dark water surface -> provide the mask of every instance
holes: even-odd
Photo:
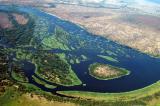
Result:
[[[52,52],[63,53],[70,55],[68,54],[73,54],[79,56],[84,55],[88,57],[89,59],[88,61],[82,62],[79,64],[71,64],[72,68],[80,79],[87,86],[81,86],[83,85],[78,86],[68,87],[60,86],[60,85],[55,89],[54,90],[45,88],[44,86],[40,85],[33,81],[31,77],[34,73],[34,69],[35,69],[34,65],[30,63],[24,63],[26,67],[24,67],[26,73],[27,73],[30,80],[30,83],[32,83],[44,90],[48,91],[65,90],[91,91],[98,92],[124,92],[139,89],[147,86],[154,83],[159,80],[160,80],[160,59],[158,58],[154,58],[128,47],[119,44],[99,36],[94,35],[89,33],[85,30],[78,26],[70,22],[62,20],[54,16],[50,15],[31,7],[23,7],[19,6],[18,9],[23,12],[31,13],[39,17],[46,18],[47,18],[53,28],[56,25],[61,27],[66,31],[72,34],[71,36],[76,37],[87,42],[87,46],[71,51],[57,50],[52,50]],[[131,71],[130,75],[115,79],[111,80],[104,81],[98,80],[92,77],[88,74],[88,66],[95,62],[96,62],[113,65],[113,66],[117,66]],[[111,51],[118,55],[110,55],[114,58],[115,58],[120,62],[112,62],[98,57],[97,55],[104,55],[109,56],[109,54],[101,52],[103,48],[104,49]],[[75,41],[70,41],[70,46],[75,47],[75,49],[77,44],[76,41],[77,39],[73,40]],[[0,10],[8,10],[10,9],[6,6],[0,6]],[[50,83],[46,81],[47,83],[55,85],[57,84]],[[26,68],[29,67],[31,68]],[[26,72],[29,71],[31,72]]]

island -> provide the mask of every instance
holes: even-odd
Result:
[[[108,80],[122,77],[123,76],[129,75],[130,73],[130,71],[126,70],[126,69],[113,66],[106,64],[98,63],[94,63],[90,65],[89,68],[89,74],[93,77],[100,80]]]

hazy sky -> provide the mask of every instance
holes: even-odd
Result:
[[[159,2],[160,4],[160,0],[80,0],[83,2],[93,2],[98,3],[103,2],[104,4],[104,2],[108,4],[108,3],[111,4],[117,4],[126,2],[129,3],[143,4],[148,4],[146,5],[153,4],[157,4],[153,2]],[[77,0],[75,0],[75,1],[76,1]]]
[[[129,7],[136,8],[134,9],[139,9],[145,12],[149,13],[160,14],[160,0],[70,0],[72,1],[76,1],[74,2],[79,1],[80,1],[87,4],[88,3],[102,3],[103,5],[107,5],[111,4],[116,6],[127,5]]]

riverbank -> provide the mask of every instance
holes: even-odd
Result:
[[[142,52],[148,53],[156,55],[159,54],[159,36],[157,36],[159,32],[159,29],[154,26],[158,26],[159,21],[159,17],[157,16],[145,14],[141,11],[135,11],[132,9],[128,8],[124,9],[126,10],[125,13],[123,9],[116,9],[118,10],[103,8],[94,8],[81,6],[77,5],[57,4],[57,6],[53,8],[42,8],[44,11],[62,18],[63,19],[68,20],[72,22],[84,27],[85,29],[94,34],[99,35],[117,42],[122,44],[139,50]],[[154,23],[146,23],[152,21]],[[61,8],[66,8],[64,9]]]
[[[25,83],[21,85],[17,84],[13,84],[15,85],[9,87],[9,86],[7,87],[5,92],[1,95],[0,96],[0,102],[1,106],[23,106],[21,105],[26,106],[79,106],[74,103],[62,101],[60,101],[61,99],[57,97],[59,96],[57,96],[52,94],[53,93],[46,92],[41,90],[35,86],[31,84],[29,84]],[[63,98],[62,99],[63,101]]]
[[[160,98],[160,81],[157,82],[147,87],[137,90],[128,92],[118,93],[98,93],[92,92],[76,91],[58,91],[58,93],[68,96],[80,98],[85,99],[89,99],[97,101],[103,101],[113,104],[122,104],[120,103],[133,105],[144,104],[142,105],[148,104],[153,101],[157,101],[154,103],[160,104],[159,102]]]
[[[59,96],[58,96],[49,92],[44,91],[35,86],[31,84],[24,83],[19,85],[20,84],[14,84],[13,86],[9,87],[7,87],[6,91],[1,95],[0,96],[0,104],[3,106],[21,106],[22,104],[26,104],[26,106],[27,106],[30,104],[35,105],[39,105],[41,106],[41,104],[46,106],[50,106],[56,103],[56,106],[61,105],[66,106],[64,105],[75,106],[105,106],[103,105],[112,106],[129,106],[133,105],[150,106],[158,106],[159,103],[160,105],[160,81],[158,81],[158,82],[142,89],[134,91],[122,93],[97,93],[93,92],[73,91],[60,91],[56,92],[63,95]],[[67,97],[63,96],[66,95],[67,95]]]

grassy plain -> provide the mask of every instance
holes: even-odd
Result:
[[[79,105],[75,105],[74,103],[67,102],[63,102],[53,101],[53,100],[51,101],[47,99],[43,96],[39,94],[26,92],[26,93],[18,91],[16,88],[12,87],[8,88],[4,94],[0,96],[0,102],[1,106],[23,106],[21,105],[26,106],[77,106]],[[37,92],[41,92],[39,91],[41,90],[37,91]],[[48,95],[50,95],[49,92]],[[46,94],[47,96],[47,93]]]

